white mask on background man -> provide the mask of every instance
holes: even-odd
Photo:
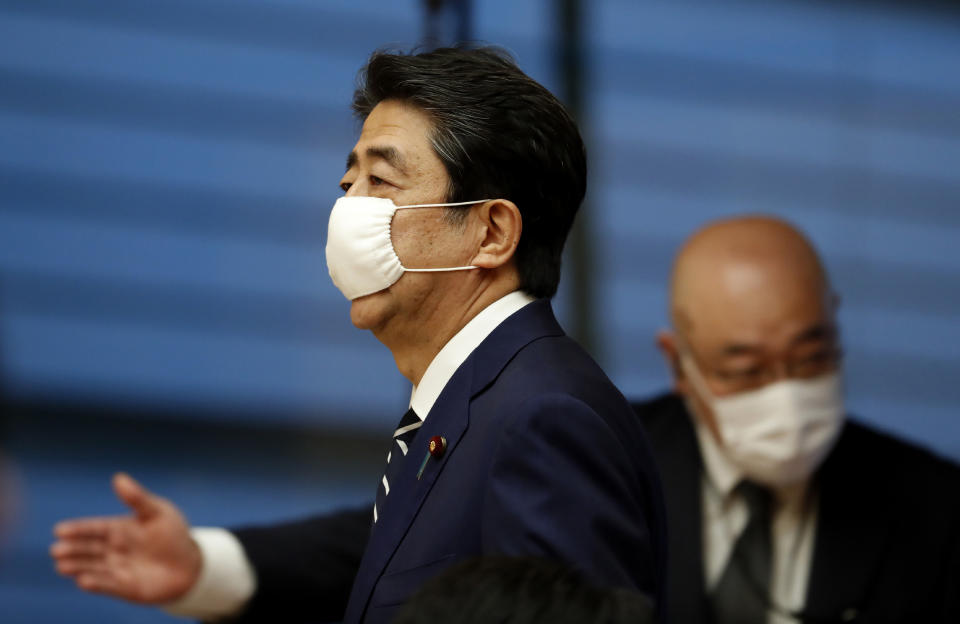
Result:
[[[745,477],[771,487],[780,487],[806,480],[817,468],[832,448],[842,428],[844,417],[841,376],[838,371],[810,379],[789,379],[772,383],[757,389],[721,397],[712,394],[691,356],[682,356],[682,366],[698,397],[712,410],[722,441],[721,448],[729,460],[743,472]]]
[[[462,206],[479,203],[487,200],[464,202],[396,206],[391,199],[365,196],[344,196],[337,200],[331,212],[328,227],[326,258],[329,272],[333,282],[349,301],[387,288],[400,279],[404,272],[437,272],[466,270],[479,268],[474,266],[418,269],[407,268],[402,265],[393,246],[391,235],[391,225],[395,212],[400,209]]]

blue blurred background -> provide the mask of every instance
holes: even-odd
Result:
[[[386,349],[348,323],[348,303],[328,280],[324,259],[326,221],[357,128],[348,106],[357,71],[374,48],[410,48],[432,32],[440,41],[463,35],[508,47],[525,70],[577,107],[591,154],[590,193],[556,309],[629,397],[647,396],[666,387],[666,371],[653,346],[654,333],[666,323],[665,283],[673,253],[683,238],[708,219],[747,211],[782,215],[802,227],[820,247],[841,295],[850,408],[864,420],[960,459],[960,322],[960,12],[946,3],[590,0],[572,20],[582,45],[565,29],[560,0],[479,0],[457,2],[432,19],[423,0],[1,0],[0,5],[0,383],[5,411],[6,478],[18,484],[18,504],[5,503],[5,547],[0,553],[0,621],[14,623],[166,622],[164,614],[83,594],[55,575],[46,554],[53,522],[69,516],[120,512],[107,483],[122,468],[180,504],[196,525],[266,521],[372,499],[390,428],[406,405],[409,389]],[[580,55],[582,74],[571,74],[566,52]]]

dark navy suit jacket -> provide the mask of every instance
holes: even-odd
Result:
[[[361,548],[371,521],[371,508],[284,526],[236,531],[258,574],[258,591],[243,620],[269,619],[272,612],[296,613],[290,621],[331,621],[343,616],[345,622],[388,623],[399,606],[426,580],[463,558],[491,553],[546,556],[571,563],[598,585],[640,589],[662,606],[665,602],[666,524],[658,475],[645,434],[626,400],[595,363],[558,325],[546,300],[526,305],[496,328],[457,370],[438,398],[415,439],[365,546]],[[418,473],[432,436],[445,436],[448,448],[441,459],[431,458],[418,479]],[[352,583],[344,613],[345,587]]]

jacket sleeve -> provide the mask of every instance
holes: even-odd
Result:
[[[655,532],[651,531],[660,493],[656,472],[646,473],[645,464],[636,461],[636,452],[593,408],[569,395],[541,397],[518,406],[501,433],[491,468],[483,508],[482,531],[483,551],[514,555],[536,555],[558,559],[574,565],[592,581],[603,586],[637,588],[652,598],[658,597],[658,559]]]
[[[338,622],[342,620],[350,591],[369,537],[372,514],[372,505],[279,525],[230,529],[240,541],[256,573],[257,583],[255,594],[241,616],[234,621],[244,624],[260,622],[276,622],[281,613],[284,622]]]

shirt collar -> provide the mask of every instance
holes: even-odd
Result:
[[[419,385],[413,387],[410,404],[421,420],[425,420],[436,400],[449,380],[464,361],[486,338],[491,332],[510,316],[531,302],[535,301],[534,297],[518,290],[506,295],[489,305],[468,322],[463,328],[448,341],[431,362],[422,377]]]
[[[688,403],[687,410],[693,422],[701,451],[705,473],[708,480],[720,495],[722,499],[726,499],[743,477],[742,471],[729,460],[720,448],[718,443],[709,427],[693,414],[692,407]]]

